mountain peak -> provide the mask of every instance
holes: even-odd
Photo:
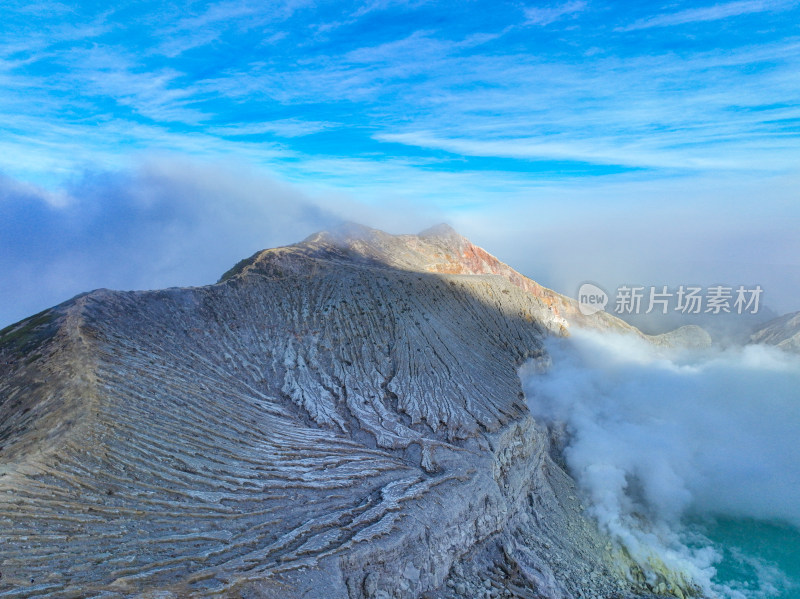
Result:
[[[357,239],[369,239],[381,234],[386,235],[384,232],[353,221],[344,221],[328,229],[315,232],[303,240],[302,244],[319,242],[324,239],[329,241],[336,240],[341,243]]]
[[[440,223],[424,230],[418,234],[419,237],[424,238],[451,238],[464,239],[453,227],[446,223]]]
[[[449,274],[498,274],[498,269],[508,268],[497,259],[471,242],[447,224],[440,224],[427,229],[416,235],[410,234],[396,235],[355,223],[348,222],[327,231],[321,231],[310,236],[301,243],[276,250],[268,250],[257,256],[256,262],[265,263],[302,257],[307,259],[356,263],[360,264],[369,263],[377,267],[383,266],[408,271]]]

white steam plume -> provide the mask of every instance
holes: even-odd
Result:
[[[565,422],[570,437],[564,456],[598,522],[646,569],[654,559],[694,580],[709,593],[721,590],[712,583],[714,562],[718,557],[710,547],[691,550],[687,543],[688,529],[683,525],[687,517],[718,516],[782,521],[800,527],[800,357],[767,346],[751,346],[720,351],[667,353],[633,337],[577,331],[569,338],[549,341],[552,367],[541,375],[523,366],[521,373],[533,414],[543,420]]]

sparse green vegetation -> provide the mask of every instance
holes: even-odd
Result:
[[[56,316],[52,309],[47,309],[37,314],[0,330],[0,347],[9,348],[14,354],[22,355],[46,338],[51,332],[51,326]]]
[[[218,283],[222,283],[230,279],[243,271],[244,269],[255,261],[260,252],[257,253],[248,258],[243,259],[236,263],[232,268],[225,272],[219,280]]]

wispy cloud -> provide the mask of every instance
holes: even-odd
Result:
[[[294,0],[289,2],[271,3],[268,10],[264,10],[264,6],[255,3],[226,0],[203,6],[204,10],[187,14],[183,7],[175,14],[170,14],[165,23],[155,31],[159,41],[151,52],[174,58],[190,50],[200,49],[218,42],[229,35],[244,36],[250,32],[262,30],[272,24],[279,24],[310,4],[309,0]],[[280,35],[276,31],[272,36]]]
[[[566,16],[574,15],[581,12],[586,9],[587,2],[583,0],[572,0],[562,4],[545,7],[524,7],[524,14],[526,19],[525,24],[530,25],[546,26]]]
[[[206,7],[202,13],[183,17],[178,20],[174,27],[174,31],[185,30],[195,30],[218,24],[222,22],[240,22],[243,20],[245,22],[255,15],[261,16],[263,13],[254,5],[247,2],[224,1],[212,3]]]
[[[630,31],[658,27],[664,27],[720,20],[733,17],[768,11],[784,10],[795,6],[797,2],[790,0],[738,0],[731,2],[716,4],[704,7],[692,8],[670,13],[664,13],[642,19],[623,27],[618,28],[618,31]]]
[[[299,119],[279,119],[279,120],[256,123],[247,123],[233,124],[220,127],[212,127],[207,129],[208,133],[225,137],[237,137],[270,134],[280,137],[290,138],[306,136],[342,126],[336,123],[321,121],[306,121]]]
[[[371,0],[365,3],[352,14],[353,18],[358,18],[373,12],[384,11],[390,8],[413,8],[424,4],[429,0]]]
[[[62,149],[78,141],[97,144],[97,155],[106,147],[199,152],[204,155],[234,152],[267,160],[270,167],[281,169],[280,158],[300,158],[299,151],[254,139],[261,134],[302,142],[309,134],[335,130],[347,139],[318,151],[305,144],[305,161],[343,157],[348,151],[369,152],[383,160],[402,145],[470,157],[503,157],[535,161],[569,161],[618,165],[625,168],[680,169],[783,168],[795,141],[791,129],[799,99],[794,79],[797,44],[790,39],[755,46],[672,54],[604,51],[577,57],[527,39],[508,19],[491,24],[490,32],[476,34],[473,27],[455,33],[432,27],[399,28],[398,34],[342,39],[352,22],[336,30],[329,41],[304,40],[304,52],[295,51],[290,21],[281,26],[284,37],[266,53],[230,54],[223,63],[198,72],[197,59],[181,57],[184,49],[234,44],[246,37],[248,47],[257,48],[276,33],[272,25],[307,8],[303,2],[292,3],[280,14],[248,4],[221,2],[157,27],[142,52],[130,50],[106,34],[120,26],[109,14],[85,20],[96,24],[75,44],[65,41],[77,35],[75,27],[48,46],[40,39],[29,42],[39,57],[34,65],[19,49],[26,36],[16,36],[1,70],[6,93],[0,100],[0,112],[6,114],[7,148],[24,143],[25,131],[11,123],[51,123],[35,135],[40,155],[45,142]],[[646,23],[676,22],[788,6],[763,0],[746,0],[652,17]],[[528,24],[546,25],[560,18],[583,18],[589,5],[578,1],[526,8]],[[374,11],[435,10],[431,5],[376,3]],[[351,14],[326,13],[319,22],[359,20]],[[39,118],[25,118],[31,95],[37,96]],[[167,68],[157,52],[175,57]],[[88,153],[81,149],[51,160]],[[514,51],[500,49],[508,38]],[[216,51],[204,50],[213,64]]]
[[[647,147],[642,144],[623,145],[613,139],[599,140],[564,139],[560,141],[549,137],[490,139],[454,137],[442,138],[427,132],[380,134],[375,137],[380,140],[442,150],[457,154],[488,157],[501,157],[545,161],[572,161],[630,167],[679,168],[683,169],[734,168],[742,165],[717,158],[693,156],[684,149],[677,155]]]
[[[519,56],[462,60],[457,57],[443,60],[443,69],[459,73],[452,86],[445,75],[435,83],[439,94],[434,96],[432,84],[422,81],[416,91],[433,99],[427,109],[412,122],[375,132],[375,139],[464,155],[539,160],[560,160],[679,171],[746,170],[772,171],[793,168],[791,149],[798,143],[794,130],[800,114],[794,71],[796,48],[794,42],[730,51],[714,51],[682,59],[670,54],[631,58],[599,57],[587,63],[546,62]]]

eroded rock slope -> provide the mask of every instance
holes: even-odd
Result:
[[[322,232],[295,246],[264,251],[234,267],[218,285],[147,292],[94,291],[2,331],[0,343],[0,597],[228,596],[233,597],[605,597],[647,594],[649,586],[621,574],[606,540],[583,515],[572,482],[551,455],[549,433],[530,418],[516,370],[526,359],[546,359],[541,340],[548,334],[565,334],[572,320],[592,327],[630,328],[605,314],[583,318],[570,301],[526,279],[450,229],[440,227],[416,236],[395,236],[354,226],[334,234]]]

